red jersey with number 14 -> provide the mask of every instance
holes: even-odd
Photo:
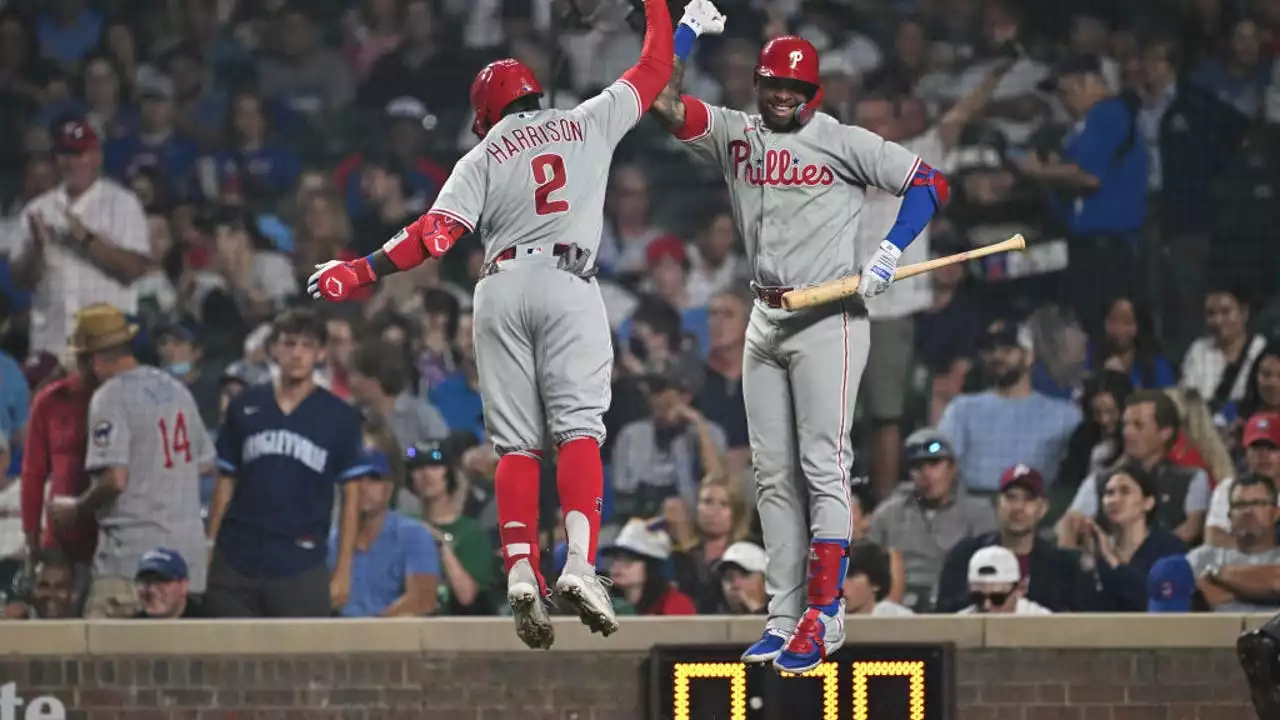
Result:
[[[458,162],[431,210],[455,219],[472,231],[479,230],[485,244],[485,259],[490,262],[501,252],[514,246],[553,243],[574,243],[595,253],[603,227],[603,208],[613,152],[620,140],[639,120],[643,111],[640,93],[631,82],[623,78],[572,110],[549,109],[508,115],[498,122],[480,143]]]

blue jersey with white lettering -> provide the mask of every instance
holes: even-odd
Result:
[[[249,387],[231,401],[216,441],[218,471],[235,477],[235,490],[216,539],[216,556],[241,574],[256,577],[284,578],[326,562],[326,543],[333,514],[336,486],[370,471],[362,462],[362,418],[357,410],[327,390],[317,387],[287,415],[279,408],[272,384]]]

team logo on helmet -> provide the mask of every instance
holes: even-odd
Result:
[[[789,53],[790,67],[793,70],[797,69],[799,63],[803,61],[804,57],[804,53],[799,50],[794,50]]]

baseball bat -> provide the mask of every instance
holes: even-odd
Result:
[[[798,310],[849,297],[855,294],[859,285],[860,275],[854,275],[805,288],[790,291],[783,295],[781,301],[784,308],[788,310]],[[955,254],[901,267],[895,271],[894,280],[900,280],[931,271],[942,267],[975,259],[998,253],[1025,250],[1026,242],[1022,234],[1016,234],[1007,240]]]

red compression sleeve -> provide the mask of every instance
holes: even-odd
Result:
[[[640,59],[637,64],[624,73],[621,79],[631,84],[639,95],[642,114],[646,112],[670,80],[674,60],[673,31],[669,9],[665,0],[644,0],[646,23],[646,31]]]
[[[710,115],[707,105],[695,97],[684,95],[681,99],[685,109],[683,125],[671,131],[677,139],[688,142],[702,137],[710,130]]]
[[[428,257],[439,257],[444,255],[459,238],[472,230],[457,218],[433,209],[422,216],[384,244],[382,251],[395,267],[401,271],[409,270],[420,264]]]

